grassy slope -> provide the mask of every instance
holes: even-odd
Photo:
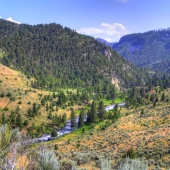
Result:
[[[138,158],[143,156],[151,163],[150,169],[154,168],[158,169],[158,166],[162,167],[162,169],[167,169],[165,168],[170,162],[170,154],[169,150],[170,146],[170,113],[169,109],[170,107],[170,103],[164,102],[158,102],[157,106],[154,109],[152,104],[144,107],[144,111],[145,113],[142,117],[140,116],[141,108],[133,110],[122,109],[122,114],[124,115],[117,123],[113,124],[105,130],[96,130],[95,128],[89,132],[81,133],[81,130],[76,131],[69,135],[61,138],[55,141],[50,142],[48,146],[54,147],[55,144],[58,144],[58,152],[63,155],[70,155],[69,158],[76,159],[75,156],[71,156],[72,154],[75,155],[78,153],[89,153],[94,156],[96,155],[111,159],[111,162],[114,166],[118,164],[126,154],[129,149],[133,148]],[[99,169],[92,160],[90,167],[89,163],[79,166],[89,169]],[[170,89],[165,92],[168,97],[170,97]],[[77,146],[79,142],[80,146],[78,148]],[[69,139],[69,144],[67,143]],[[124,116],[128,114],[128,116]]]
[[[30,79],[26,79],[28,78],[23,74],[17,71],[10,69],[4,65],[0,64],[0,94],[4,93],[5,97],[0,97],[0,118],[3,112],[4,112],[6,117],[7,116],[9,115],[11,111],[14,111],[19,105],[21,115],[23,120],[28,119],[27,116],[27,110],[32,107],[32,105],[35,101],[35,103],[40,104],[40,98],[39,94],[46,95],[52,94],[51,92],[45,91],[40,90],[31,88],[30,83]],[[48,114],[44,106],[40,108],[41,115],[30,119],[30,125],[34,122],[36,127],[44,122],[46,124],[50,123],[51,121],[46,118]],[[59,108],[59,110],[52,113],[53,115],[57,114],[58,115],[65,113],[67,114],[67,117],[69,117],[71,112],[69,108],[63,109]],[[9,92],[12,94],[12,98],[15,98],[15,101],[11,101],[9,97],[6,96]],[[2,111],[6,108],[8,108],[8,111]],[[21,103],[23,104],[18,104],[19,101],[23,102]],[[31,104],[27,104],[30,100]],[[77,106],[76,106],[72,108],[77,108]]]

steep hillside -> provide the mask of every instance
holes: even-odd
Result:
[[[62,103],[57,103],[60,96],[60,92],[58,91],[54,93],[37,89],[31,87],[31,79],[29,79],[22,73],[11,69],[1,64],[0,65],[0,124],[6,123],[11,124],[12,127],[18,127],[23,130],[25,130],[32,136],[47,132],[50,133],[51,129],[61,127],[66,122],[60,122],[63,115],[65,114],[65,118],[69,118],[71,112],[70,107],[76,110],[83,106],[79,106],[73,99],[74,104],[67,104],[70,103],[69,99],[65,99]],[[68,98],[72,98],[69,96],[76,96],[76,90],[71,89],[67,89],[67,93],[71,93],[66,95]],[[18,115],[22,116],[20,124],[18,124]],[[54,118],[60,121],[54,121],[53,117]],[[28,123],[23,123],[26,121]]]
[[[6,65],[12,68],[15,68],[25,73],[26,75],[35,77],[38,81],[32,83],[33,87],[38,87],[51,89],[55,89],[59,87],[80,87],[109,84],[111,83],[112,78],[118,79],[120,86],[130,86],[133,84],[140,85],[144,83],[146,78],[146,72],[144,73],[121,57],[117,52],[113,51],[108,47],[91,37],[82,35],[75,32],[75,31],[55,23],[42,25],[42,24],[34,26],[23,24],[19,25],[0,19],[0,48],[2,52],[1,62]]]
[[[129,61],[140,67],[147,67],[157,71],[161,71],[170,72],[170,31],[169,29],[165,30],[154,31],[150,31],[145,33],[132,34],[122,37],[118,43],[114,44],[112,48],[118,52]]]

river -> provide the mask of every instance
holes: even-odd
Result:
[[[57,137],[59,137],[65,134],[69,134],[70,132],[74,130],[74,128],[71,128],[71,122],[72,121],[68,120],[63,128],[57,131],[58,135]],[[39,142],[41,141],[45,141],[43,142],[55,139],[52,137],[51,138],[51,134],[43,134],[41,137],[34,139]],[[114,103],[114,105],[110,105],[105,107],[105,110],[108,111],[114,109],[115,105]],[[125,103],[119,103],[118,106],[121,107],[125,106]],[[76,117],[76,123],[78,126],[78,123],[79,117]],[[85,122],[86,120],[86,116],[84,120]]]

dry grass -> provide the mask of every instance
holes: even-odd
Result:
[[[35,89],[30,86],[31,82],[32,81],[25,76],[25,75],[20,72],[11,69],[1,64],[0,65],[0,96],[3,92],[5,96],[6,97],[0,97],[0,118],[3,112],[4,112],[6,117],[10,115],[11,111],[14,111],[19,105],[21,115],[23,120],[28,119],[27,114],[28,109],[31,108],[33,103],[40,104],[41,100],[40,93],[42,96],[47,95],[52,95],[52,92]],[[47,116],[49,112],[47,112],[45,106],[42,106],[39,112],[41,112],[41,115],[30,119],[29,123],[29,127],[34,122],[35,126],[39,126],[43,123],[48,124],[52,121],[47,119]],[[65,113],[66,113],[68,119],[70,116],[71,111],[69,107],[66,108],[65,109],[59,108],[57,112],[55,108],[52,114],[55,115],[61,115]],[[14,100],[10,100],[10,98],[6,96],[9,92],[12,94],[12,98],[14,98]],[[80,106],[72,106],[75,110],[80,108]],[[8,111],[2,111],[6,108],[8,108]],[[19,101],[23,102],[21,103],[23,104],[18,104]],[[53,100],[57,102],[57,99]],[[32,102],[29,105],[28,102]]]
[[[170,113],[169,109],[170,107],[170,103],[163,102],[159,102],[158,106],[154,109],[152,105],[145,106],[145,113],[141,118],[140,114],[141,108],[134,110],[122,110],[122,112],[130,112],[130,116],[124,116],[114,124],[109,127],[105,130],[94,130],[82,136],[77,135],[73,135],[68,145],[67,138],[61,138],[58,142],[57,140],[50,143],[51,146],[58,143],[59,147],[58,152],[63,154],[68,155],[72,153],[85,153],[89,152],[93,155],[101,155],[105,158],[109,158],[115,167],[126,155],[129,149],[133,148],[138,158],[143,156],[149,161],[150,165],[150,170],[153,167],[157,169],[159,165],[163,169],[170,164]],[[166,91],[166,93],[168,96],[170,91]],[[87,166],[83,164],[79,167]],[[74,159],[72,156],[70,159]],[[95,168],[98,168],[97,164]],[[79,147],[77,145],[79,142]]]

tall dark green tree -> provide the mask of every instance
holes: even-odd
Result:
[[[113,112],[114,112],[113,119],[112,117],[113,122],[114,122],[119,119],[121,115],[120,116],[120,111],[118,107],[118,104],[116,104]]]
[[[87,118],[87,122],[92,123],[96,123],[98,119],[97,111],[96,104],[93,100],[93,103],[92,103],[90,111],[88,111]]]
[[[111,85],[110,90],[110,99],[115,100],[116,98],[116,89],[114,85]]]
[[[15,111],[16,114],[19,114],[20,110],[19,106],[18,105]]]
[[[84,124],[84,117],[85,117],[84,113],[84,109],[82,107],[79,117],[78,126],[79,128],[83,126]]]
[[[37,104],[35,103],[33,103],[33,107],[32,110],[33,114],[37,115],[37,111],[38,113],[37,108]]]
[[[70,117],[71,123],[71,128],[76,128],[76,118],[74,110],[72,109]]]
[[[106,119],[106,113],[104,105],[104,102],[102,101],[99,102],[99,106],[98,113],[99,111],[98,116],[102,121],[105,117]]]
[[[20,128],[18,129],[22,129],[23,125],[22,120],[20,112],[17,116],[16,121],[16,125]]]
[[[165,99],[165,93],[163,92],[161,97],[161,101],[164,101]]]
[[[1,120],[2,120],[2,124],[5,124],[6,121],[4,112],[3,112]]]
[[[66,113],[65,113],[62,115],[61,122],[65,124],[66,122]]]
[[[51,133],[51,137],[55,137],[54,138],[58,136],[57,132],[54,128]]]

